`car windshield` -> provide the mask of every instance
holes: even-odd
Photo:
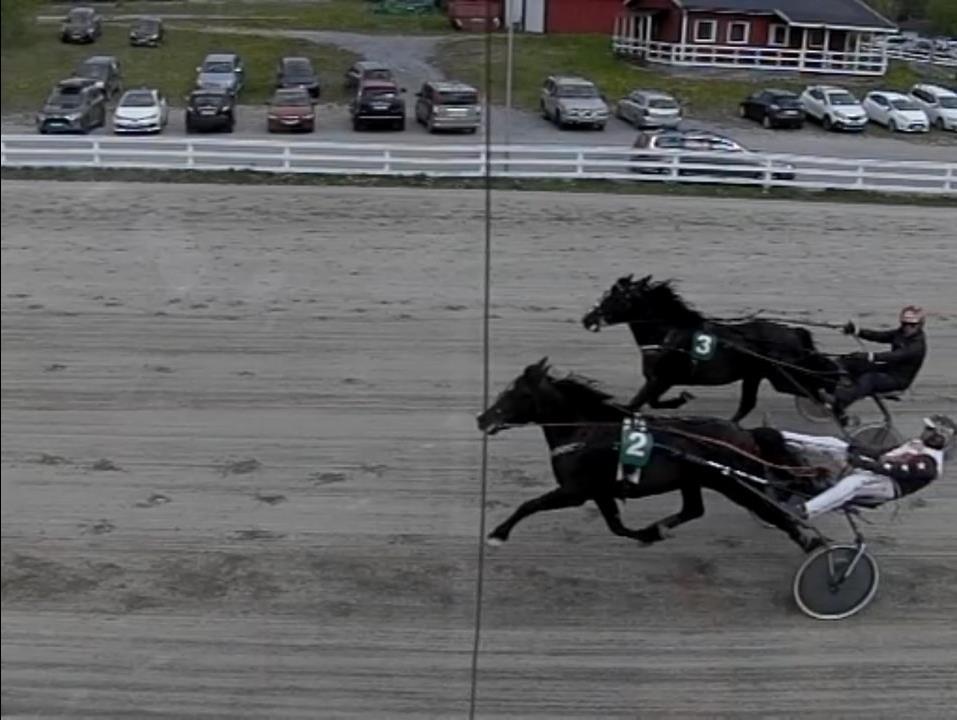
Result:
[[[891,101],[891,104],[895,109],[903,111],[915,111],[920,109],[916,103],[907,99],[900,99]]]
[[[233,70],[233,66],[231,62],[227,61],[206,61],[202,67],[202,71],[205,73],[231,73]]]
[[[361,95],[365,98],[373,98],[390,99],[396,97],[397,93],[396,89],[385,87],[364,88]]]
[[[796,96],[790,95],[785,95],[772,95],[770,98],[771,102],[787,107],[795,107],[800,104],[800,100]]]
[[[598,97],[598,91],[594,86],[581,84],[572,84],[568,85],[559,85],[557,93],[559,97],[576,98],[594,98]]]
[[[107,77],[109,73],[109,68],[106,64],[90,63],[83,63],[77,70],[76,75],[80,77],[102,79]]]
[[[653,98],[649,100],[648,105],[650,108],[661,109],[677,109],[678,107],[676,102],[667,98]]]
[[[291,106],[311,106],[311,101],[309,96],[304,93],[296,92],[278,92],[274,97],[272,101],[274,105]]]
[[[373,68],[371,69],[367,69],[362,72],[363,77],[367,79],[392,79],[392,74],[390,70],[385,68]]]
[[[302,60],[294,60],[292,61],[286,61],[283,67],[283,71],[286,76],[293,77],[307,77],[312,75],[312,68],[308,61]]]
[[[451,92],[444,92],[440,93],[440,102],[444,105],[473,105],[478,104],[478,98],[476,93],[465,91],[455,91]]]
[[[48,97],[47,104],[65,108],[74,108],[80,106],[82,97],[78,90],[74,89],[66,89],[62,90],[56,90]]]
[[[67,22],[78,24],[84,24],[91,21],[93,17],[93,12],[88,9],[75,9],[70,11],[67,17]]]
[[[839,106],[858,105],[857,100],[849,93],[841,92],[839,93],[829,93],[827,97],[829,102],[832,106]]]
[[[957,95],[952,96],[943,96],[939,98],[939,103],[942,108],[953,109],[957,109]]]
[[[134,29],[141,32],[156,32],[159,27],[159,23],[155,20],[137,20],[134,25]]]
[[[120,102],[120,107],[150,107],[156,104],[153,94],[149,92],[129,92],[123,96]]]

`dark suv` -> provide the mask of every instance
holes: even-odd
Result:
[[[119,61],[113,56],[91,56],[77,66],[73,74],[74,77],[90,79],[97,88],[109,99],[120,92],[122,87],[121,71]]]
[[[401,96],[405,92],[405,88],[398,88],[394,82],[382,80],[373,80],[360,84],[354,97],[350,104],[350,112],[355,130],[361,130],[370,124],[382,124],[387,125],[396,130],[401,130],[405,129],[406,109],[405,102]]]
[[[69,11],[61,27],[61,41],[67,43],[93,43],[101,34],[101,19],[99,15],[92,7],[73,7]]]
[[[232,132],[235,124],[234,105],[234,96],[230,91],[224,88],[195,89],[187,98],[187,103],[185,119],[186,132],[221,130]]]
[[[304,88],[312,98],[316,99],[320,97],[320,81],[308,57],[283,57],[278,62],[276,74],[276,89]]]
[[[106,104],[103,94],[90,80],[82,78],[73,78],[59,82],[46,100],[43,107],[36,117],[37,128],[41,134],[56,132],[75,132],[88,133],[93,127],[104,126],[106,119]]]
[[[482,112],[477,89],[463,83],[451,81],[432,81],[424,83],[417,97],[415,110],[416,120],[426,126],[430,133],[443,129],[463,129],[472,134],[481,126]]]

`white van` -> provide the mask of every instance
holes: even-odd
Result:
[[[914,100],[926,113],[932,126],[941,130],[957,131],[957,93],[940,86],[928,84],[915,84],[909,94]]]

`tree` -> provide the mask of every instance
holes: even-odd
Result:
[[[933,29],[940,34],[950,36],[957,36],[957,1],[953,0],[928,0],[927,7],[927,16],[932,25]]]

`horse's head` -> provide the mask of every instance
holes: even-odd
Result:
[[[552,379],[549,375],[548,357],[530,365],[503,391],[499,395],[491,406],[477,417],[478,429],[493,435],[510,425],[524,425],[542,422],[541,411],[543,399],[555,391],[552,385]]]
[[[585,328],[594,332],[598,332],[602,326],[625,323],[635,320],[640,310],[642,296],[648,288],[651,281],[651,274],[637,280],[633,280],[633,275],[628,275],[620,278],[606,291],[595,305],[582,317],[582,322]]]

